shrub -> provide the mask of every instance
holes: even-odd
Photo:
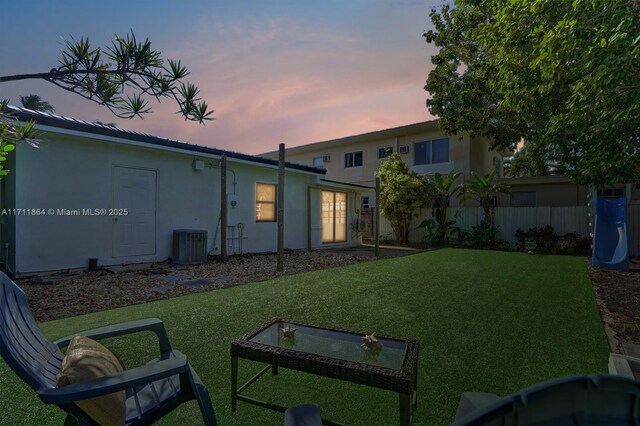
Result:
[[[479,224],[479,225],[471,227],[472,231],[469,236],[469,241],[473,247],[490,249],[503,248],[507,247],[510,244],[504,240],[499,238],[500,232],[499,226],[494,226],[484,221]]]
[[[525,240],[530,239],[535,239],[537,246],[536,250],[542,252],[551,252],[561,254],[585,254],[591,251],[591,239],[587,237],[583,237],[576,233],[570,233],[566,234],[561,237],[555,233],[553,226],[548,225],[543,228],[531,228],[526,232],[520,229],[517,230],[515,234],[517,241],[516,248],[520,250],[525,250]]]
[[[516,230],[515,236],[517,240],[516,248],[525,251],[525,240],[530,239],[535,239],[537,246],[536,250],[546,252],[551,250],[560,237],[555,232],[553,226],[548,225],[543,228],[536,228],[538,227],[531,228],[526,232],[520,229]]]
[[[558,240],[554,247],[553,246],[554,251],[560,254],[585,254],[591,252],[591,239],[588,237],[583,237],[576,233],[568,233]]]
[[[556,243],[553,248],[552,252],[559,254],[574,254],[576,250],[577,245],[574,240],[561,238]]]
[[[459,232],[459,228],[455,226],[456,221],[448,221],[443,224],[432,218],[423,220],[416,228],[417,229],[425,228],[425,235],[424,239],[427,245],[437,247],[447,245],[448,242],[451,236],[457,232]]]

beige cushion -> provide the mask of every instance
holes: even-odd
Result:
[[[119,359],[103,345],[87,337],[81,336],[75,336],[71,341],[62,364],[62,370],[57,379],[57,386],[61,387],[124,371],[124,367]],[[121,391],[112,394],[74,402],[79,407],[95,421],[104,426],[121,426],[125,423],[126,414],[125,391]]]

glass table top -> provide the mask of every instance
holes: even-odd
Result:
[[[252,336],[249,340],[256,343],[289,349],[301,352],[324,356],[347,361],[363,363],[391,369],[400,370],[404,361],[407,345],[405,341],[380,338],[375,337],[382,346],[381,350],[371,350],[363,347],[363,335],[341,331],[320,328],[284,322],[276,322],[263,330]],[[283,331],[288,327],[296,329],[292,337]]]

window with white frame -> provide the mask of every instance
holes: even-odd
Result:
[[[393,147],[391,146],[387,147],[378,148],[378,158],[381,159],[389,157],[393,152]]]
[[[370,209],[370,197],[368,196],[362,196],[361,199],[361,207],[363,210],[366,209]]]
[[[276,201],[277,193],[277,184],[261,183],[256,183],[256,222],[275,222],[276,220],[277,205]]]
[[[606,199],[614,199],[623,197],[625,195],[625,191],[623,187],[619,187],[615,188],[610,188],[602,189],[597,191],[599,197],[602,197]]]
[[[363,164],[363,154],[362,150],[357,152],[353,152],[345,153],[345,159],[344,166],[345,168],[356,167],[361,167]]]
[[[439,138],[439,139],[417,142],[414,143],[414,165],[423,165],[443,163],[449,162],[449,138]]]

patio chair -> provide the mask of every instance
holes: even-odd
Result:
[[[493,394],[474,392],[463,392],[453,426],[494,426],[517,425],[553,426],[562,425],[640,425],[640,381],[613,375],[593,375],[560,378],[532,386],[517,393],[503,398]]]
[[[216,425],[216,418],[207,389],[190,366],[185,356],[172,348],[162,322],[157,319],[139,320],[78,333],[95,340],[145,331],[150,331],[156,334],[159,342],[160,356],[143,366],[106,376],[61,387],[56,387],[56,379],[61,370],[64,356],[60,349],[68,346],[73,336],[67,337],[51,342],[42,334],[29,310],[24,292],[4,274],[0,272],[0,354],[13,371],[34,390],[44,403],[57,405],[68,414],[66,424],[94,425],[98,424],[74,402],[93,398],[125,390],[126,400],[126,416],[125,425],[145,425],[153,423],[186,401],[196,399],[205,425]]]

